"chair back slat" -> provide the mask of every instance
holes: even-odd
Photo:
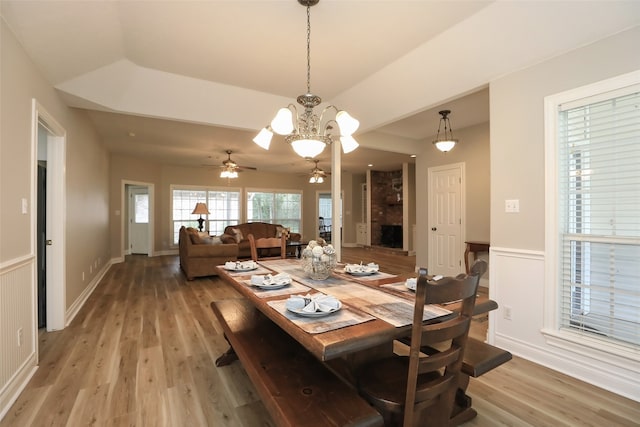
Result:
[[[250,251],[252,260],[255,261],[267,259],[282,258],[282,259],[286,258],[286,235],[283,234],[281,237],[267,238],[255,238],[253,234],[249,234],[248,239],[250,243]],[[278,247],[280,250],[280,256],[262,256],[262,250],[270,250]]]

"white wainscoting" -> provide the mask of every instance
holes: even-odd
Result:
[[[37,352],[35,288],[36,277],[34,257],[28,257],[23,259],[10,262],[2,266],[0,270],[0,420],[22,390],[35,371],[37,362]],[[21,342],[19,346],[18,330],[21,330]]]
[[[545,284],[545,253],[541,251],[522,250],[510,248],[490,247],[490,281],[489,296],[499,304],[499,309],[490,313],[488,338],[489,342],[518,356],[634,400],[640,401],[640,365],[630,362],[624,367],[603,361],[587,351],[580,353],[556,346],[549,345],[542,332],[544,324]],[[506,319],[508,310],[512,319]]]

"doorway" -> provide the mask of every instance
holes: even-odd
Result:
[[[36,237],[36,259],[37,271],[35,301],[39,327],[46,327],[47,332],[64,329],[66,318],[66,302],[65,261],[66,247],[64,218],[65,218],[65,193],[66,131],[34,98],[32,102],[32,117],[33,135],[32,148],[34,155],[34,181],[36,185],[32,206],[36,206],[35,220],[33,233]]]
[[[128,214],[129,216],[128,221],[129,229],[128,233],[129,241],[129,249],[131,254],[148,254],[149,250],[148,242],[149,234],[149,194],[148,187],[144,186],[127,186],[128,192],[128,201],[129,205]]]
[[[465,269],[463,264],[465,217],[465,163],[459,163],[428,168],[429,211],[428,215],[429,227],[428,268],[430,273],[446,276],[455,276]]]

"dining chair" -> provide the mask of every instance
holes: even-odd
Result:
[[[256,239],[253,234],[249,234],[248,239],[250,243],[250,247],[251,257],[253,261],[278,258],[285,259],[286,257],[286,247],[287,243],[285,233],[281,237],[267,238],[260,238]],[[273,249],[280,249],[280,255],[272,255]],[[268,253],[268,255],[263,255],[264,253]]]
[[[447,426],[453,409],[463,357],[475,304],[479,275],[475,274],[443,278],[437,281],[430,281],[425,270],[421,268],[417,282],[409,356],[394,355],[367,363],[357,373],[359,393],[381,413],[385,421],[385,426]],[[445,304],[458,301],[461,309],[437,322],[431,321],[423,324],[422,320],[425,304]],[[421,346],[440,349],[428,355],[421,353]]]

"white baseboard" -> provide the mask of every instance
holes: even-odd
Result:
[[[7,385],[0,392],[0,421],[4,418],[8,411],[18,398],[30,380],[38,369],[36,353],[32,353],[29,358],[26,359],[24,364],[20,368],[7,383]]]
[[[71,305],[65,314],[65,327],[68,326],[75,317],[91,294],[95,289],[106,273],[112,264],[111,260],[108,264],[107,262],[100,271],[93,279],[85,289],[75,301]]]

